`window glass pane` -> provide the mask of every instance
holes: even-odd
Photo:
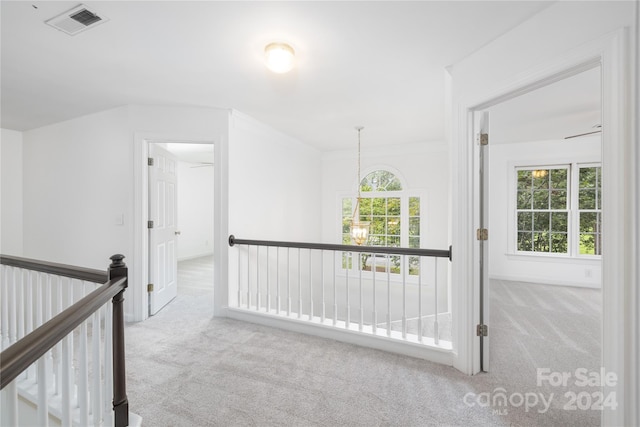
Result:
[[[597,204],[596,203],[596,188],[592,189],[581,189],[579,192],[579,209],[596,209]]]
[[[420,218],[418,217],[412,217],[410,218],[409,219],[409,236],[419,236],[420,234]]]
[[[567,209],[567,190],[551,190],[551,202],[550,209]]]
[[[343,216],[351,216],[353,212],[352,209],[352,199],[350,198],[343,198],[342,201],[342,212]]]
[[[518,232],[518,251],[531,251],[533,250],[532,241],[532,233],[530,232]]]
[[[419,266],[420,262],[419,261],[420,257],[416,257],[410,256],[409,259],[409,275],[413,275],[415,276],[419,275]]]
[[[420,216],[420,198],[418,197],[410,197],[409,200],[409,215],[412,216]]]
[[[565,189],[566,191],[567,185],[567,169],[553,169],[550,171],[551,181],[551,189]]]
[[[361,192],[380,191],[401,191],[402,187],[398,178],[393,174],[384,170],[378,170],[373,172],[372,172],[362,179],[360,186]]]
[[[391,256],[390,259],[390,269],[392,273],[396,273],[396,274],[400,273],[401,258],[398,256]]]
[[[596,234],[587,234],[581,233],[579,241],[579,253],[582,255],[597,255],[596,248]]]
[[[532,207],[532,194],[530,190],[520,190],[517,194],[517,208],[520,209],[531,209]]]
[[[551,233],[551,253],[568,253],[568,233]]]
[[[387,200],[387,214],[390,215],[400,215],[401,207],[400,198],[390,198],[388,199]]]
[[[382,235],[386,234],[386,222],[384,217],[374,217],[371,223],[370,228],[370,234],[375,235]]]
[[[387,224],[387,234],[391,236],[400,236],[401,232],[401,230],[400,217],[389,217]]]
[[[596,181],[597,171],[595,167],[588,167],[586,168],[580,168],[579,173],[579,183],[580,189],[587,188],[591,188],[596,189]]]
[[[518,222],[517,229],[520,231],[531,231],[533,226],[533,213],[529,212],[518,212],[517,217],[517,224]]]
[[[545,169],[541,170],[532,171],[533,179],[533,189],[549,189],[549,171]]]
[[[418,237],[410,237],[409,240],[409,247],[412,248],[420,248],[420,238]]]
[[[532,179],[531,172],[533,171],[527,170],[519,170],[518,173],[518,188],[519,190],[523,190],[530,189],[532,185]]]
[[[387,237],[387,246],[392,247],[400,247],[400,236],[391,236]]]
[[[373,201],[372,211],[373,215],[385,215],[386,213],[386,198],[374,198]]]
[[[593,233],[596,232],[597,222],[597,218],[598,214],[595,212],[581,212],[579,216],[579,228],[581,232],[589,232]]]
[[[533,209],[549,209],[549,190],[534,190],[533,195]]]
[[[546,232],[533,232],[533,251],[538,252],[549,252],[549,233],[545,231]]]
[[[533,212],[533,223],[535,231],[545,231],[549,230],[550,220],[550,214],[547,212]]]
[[[555,232],[561,232],[568,233],[568,212],[552,212],[551,215],[551,230]]]
[[[361,220],[363,216],[364,217],[367,217],[371,215],[372,211],[372,200],[374,199],[368,198],[361,198],[360,200],[359,209]]]

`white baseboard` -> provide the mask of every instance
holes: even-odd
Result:
[[[501,275],[490,275],[488,279],[496,280],[500,280],[520,282],[539,284],[548,285],[565,286],[586,288],[597,289],[601,289],[601,283],[582,283],[578,282],[536,277],[503,276]]]
[[[373,335],[355,330],[341,329],[325,324],[294,318],[278,316],[264,312],[256,312],[228,307],[226,311],[227,317],[234,319],[300,333],[331,339],[342,342],[422,359],[449,366],[453,366],[453,350],[449,348],[432,347],[423,344],[415,343],[381,335]]]

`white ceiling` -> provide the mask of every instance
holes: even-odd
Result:
[[[520,1],[410,1],[305,2],[124,1],[84,2],[110,21],[71,37],[44,24],[45,20],[79,4],[75,2],[35,1],[1,1],[1,127],[22,131],[126,104],[182,104],[227,108],[234,108],[322,150],[352,148],[356,140],[355,125],[363,125],[362,142],[370,146],[444,140],[444,70],[548,6],[552,2]],[[296,50],[297,66],[286,75],[272,74],[263,64],[263,47],[271,41],[288,41]]]

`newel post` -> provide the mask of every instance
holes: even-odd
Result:
[[[128,401],[126,393],[125,347],[124,334],[124,309],[123,305],[125,288],[112,298],[113,308],[113,327],[112,331],[113,343],[113,399],[114,419],[116,427],[124,427],[129,425],[129,416]],[[109,281],[123,277],[128,277],[128,270],[123,260],[125,255],[117,254],[110,257],[112,262],[108,270],[108,275]],[[126,289],[127,283],[124,284]]]

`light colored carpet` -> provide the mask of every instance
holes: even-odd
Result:
[[[141,415],[145,426],[479,426],[499,425],[548,426],[599,425],[600,411],[567,411],[554,402],[548,412],[539,414],[542,404],[526,412],[524,407],[509,406],[506,413],[499,413],[499,407],[466,405],[484,392],[493,393],[496,388],[503,387],[508,394],[529,392],[559,393],[554,389],[536,387],[535,368],[531,377],[530,367],[563,367],[581,363],[567,358],[567,349],[557,347],[557,341],[568,337],[570,355],[583,355],[594,351],[584,343],[594,343],[578,332],[584,324],[583,314],[562,303],[540,299],[538,305],[550,311],[542,320],[527,320],[539,326],[524,328],[524,320],[519,320],[512,331],[499,338],[508,329],[508,322],[521,314],[530,318],[540,313],[518,309],[532,304],[533,296],[516,297],[516,289],[532,285],[516,284],[513,290],[502,284],[513,305],[502,292],[492,307],[500,315],[492,332],[494,373],[467,376],[450,367],[333,341],[238,321],[211,317],[212,290],[209,286],[212,261],[195,260],[180,264],[178,297],[158,314],[144,322],[128,325],[126,330],[127,348],[128,394],[131,410]],[[541,326],[557,320],[558,315],[563,324],[548,327]],[[575,296],[591,301],[591,297],[578,292]],[[515,340],[509,333],[532,338]],[[547,342],[549,330],[557,336]],[[588,308],[597,314],[598,305]]]

